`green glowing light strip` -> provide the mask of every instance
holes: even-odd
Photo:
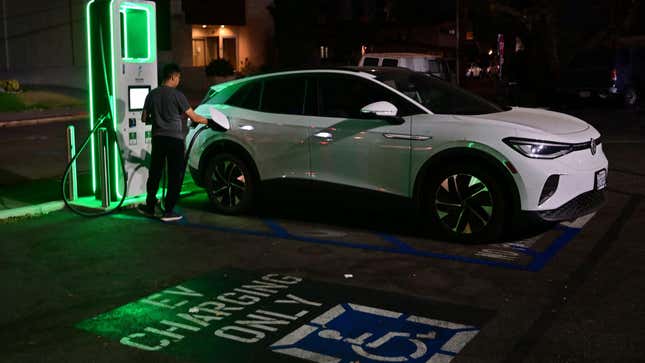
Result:
[[[124,45],[123,49],[125,54],[123,55],[122,55],[124,59],[128,58],[128,46],[127,33],[128,35],[127,26],[127,14],[123,8],[120,11],[121,14],[123,14],[123,33],[125,34],[121,34],[121,39],[123,39],[125,44]]]
[[[116,53],[114,45],[114,0],[111,0],[109,9],[110,31],[111,55],[112,91],[110,102],[113,125],[115,132],[118,131],[117,126],[117,117],[118,119],[116,104]],[[114,169],[113,176],[114,174],[115,189],[118,199],[122,197],[120,190],[119,166],[118,149],[117,141],[114,139],[113,148],[114,163],[113,167]]]
[[[96,0],[90,0],[86,6],[86,26],[88,65],[89,93],[90,129],[91,131],[94,127],[94,103],[93,86],[92,63],[91,31],[90,16],[90,6]],[[96,174],[95,155],[94,136],[92,135],[90,140],[91,154],[92,193],[96,193]]]
[[[134,9],[135,10],[142,10],[146,12],[146,18],[148,31],[147,33],[148,37],[148,41],[147,58],[130,58],[126,55],[122,60],[133,63],[150,63],[154,61],[156,52],[156,40],[152,37],[153,31],[153,26],[156,27],[156,21],[151,15],[152,9],[153,11],[152,5],[146,4],[140,4],[125,2],[120,5],[120,10]],[[124,31],[125,33],[124,37],[126,42],[125,47],[127,54],[127,31]],[[124,21],[125,25],[128,23]],[[124,20],[125,18],[128,16],[124,16]]]

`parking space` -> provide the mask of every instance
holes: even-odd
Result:
[[[290,362],[306,361],[322,363],[327,362],[445,362],[456,356],[479,332],[482,325],[493,316],[492,312],[465,306],[409,298],[400,295],[347,287],[276,273],[259,274],[236,270],[222,270],[213,272],[161,291],[78,324],[79,328],[117,340],[124,345],[138,350],[163,352],[200,362],[245,362]]]
[[[408,219],[393,206],[395,216],[362,208],[334,212],[304,213],[289,206],[245,216],[224,216],[210,212],[205,194],[197,192],[181,200],[180,207],[186,218],[183,222],[169,225],[142,217],[132,209],[100,219],[83,219],[65,211],[2,226],[5,237],[3,271],[15,298],[3,301],[0,338],[5,342],[7,361],[36,361],[47,354],[49,361],[231,362],[498,362],[509,356],[514,362],[538,356],[550,357],[558,351],[530,352],[552,324],[559,324],[548,311],[558,310],[563,297],[581,288],[597,257],[615,241],[614,231],[630,223],[635,206],[632,196],[610,189],[608,203],[599,213],[522,239],[491,244],[461,245],[429,239],[402,222]],[[613,266],[608,275],[623,278],[623,267]],[[347,215],[364,216],[347,222]]]
[[[399,229],[394,233],[382,232],[377,225],[371,229],[342,226],[322,222],[320,216],[311,220],[294,218],[288,219],[257,216],[227,216],[215,214],[208,210],[205,193],[196,193],[184,203],[189,206],[182,209],[185,218],[180,224],[187,227],[213,231],[226,232],[291,240],[338,247],[378,251],[396,254],[409,255],[517,270],[539,271],[570,241],[577,235],[587,222],[593,218],[593,214],[582,217],[575,221],[558,224],[534,236],[495,244],[460,245],[432,239],[413,230]],[[390,226],[379,226],[387,230]]]

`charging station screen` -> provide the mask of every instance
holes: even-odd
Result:
[[[129,111],[138,111],[143,110],[146,97],[150,91],[150,86],[145,86],[141,87],[129,87],[129,96],[128,100],[129,104]]]

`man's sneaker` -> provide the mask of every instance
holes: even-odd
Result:
[[[149,208],[147,205],[143,204],[136,207],[137,211],[143,215],[149,218],[153,218],[155,217],[154,208]]]
[[[174,212],[165,212],[161,218],[162,221],[167,222],[171,222],[180,220],[184,217],[183,216]]]

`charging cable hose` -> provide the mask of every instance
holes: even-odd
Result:
[[[110,118],[107,114],[100,117],[96,126],[92,129],[80,148],[72,158],[65,170],[61,185],[61,192],[63,200],[66,206],[76,214],[87,217],[96,217],[108,215],[115,212],[117,210],[122,206],[126,198],[127,192],[127,176],[125,168],[125,164],[120,149],[119,141],[115,134],[114,130],[110,127],[106,128],[114,138],[117,144],[119,159],[124,188],[121,199],[119,201],[116,207],[108,210],[97,212],[87,212],[69,203],[69,200],[66,192],[67,188],[66,189],[68,175],[77,159],[87,146],[90,143],[92,135]]]
[[[85,149],[90,142],[93,134],[109,119],[108,114],[100,117],[96,126],[92,129],[80,148],[72,158],[70,162],[67,166],[64,173],[61,185],[61,192],[64,203],[70,210],[79,215],[86,217],[94,217],[105,216],[115,212],[122,207],[127,195],[127,175],[119,141],[111,127],[107,127],[117,143],[119,159],[124,188],[122,196],[117,205],[113,208],[108,210],[97,212],[87,212],[75,206],[69,202],[66,185],[69,174],[74,164],[79,156]],[[193,146],[196,140],[201,133],[210,128],[221,131],[221,128],[209,119],[208,125],[200,127],[193,135],[186,152],[184,162],[184,173],[188,164],[188,160]],[[181,183],[183,185],[184,174],[182,174]],[[165,196],[165,188],[164,193]]]

